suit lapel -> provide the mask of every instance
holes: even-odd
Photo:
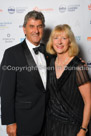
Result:
[[[31,73],[33,80],[34,78],[35,83],[39,89],[40,87],[41,89],[41,90],[45,91],[42,80],[40,76],[39,72],[37,68],[37,66],[30,51],[29,50],[29,49],[25,41],[25,39],[22,44],[22,46],[27,62],[29,67],[32,69],[30,73]]]

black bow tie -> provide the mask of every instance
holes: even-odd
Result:
[[[33,49],[35,53],[36,54],[40,53],[38,52],[44,53],[44,46],[42,45],[38,46],[40,47],[33,48]]]

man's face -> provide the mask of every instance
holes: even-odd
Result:
[[[40,42],[41,38],[42,40],[44,26],[43,25],[41,20],[36,20],[32,18],[30,18],[27,22],[26,26],[24,27],[23,28],[25,35],[26,33],[26,38],[33,44],[37,46]]]

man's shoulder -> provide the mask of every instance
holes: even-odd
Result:
[[[20,43],[10,47],[5,50],[5,53],[15,53],[13,52],[17,53],[22,51],[22,43],[23,45],[25,41],[24,41]]]
[[[20,43],[18,44],[17,44],[6,49],[5,52],[11,52],[19,49],[20,47],[21,49],[21,43]]]

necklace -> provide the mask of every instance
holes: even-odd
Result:
[[[61,67],[65,66],[66,62],[70,59],[69,58],[68,56],[63,62],[60,63],[62,64],[58,64],[58,60],[57,57],[55,63],[57,67]]]

